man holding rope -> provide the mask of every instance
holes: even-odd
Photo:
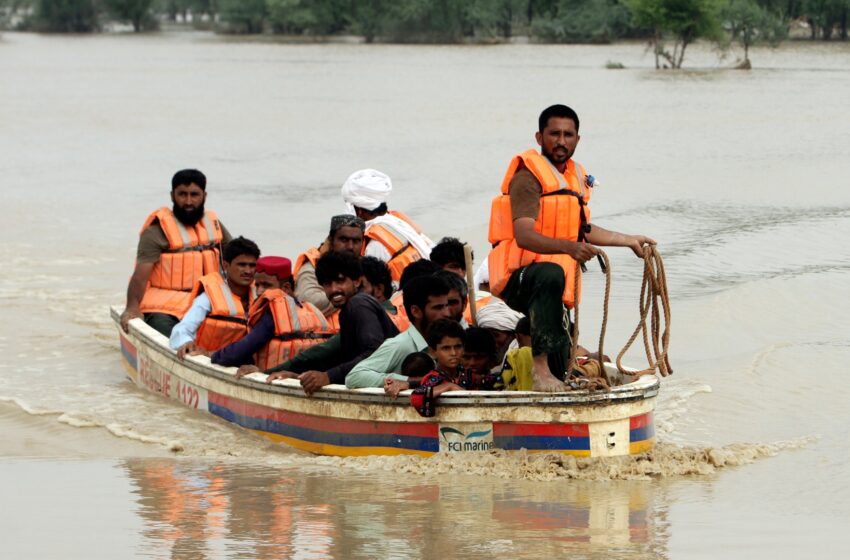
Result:
[[[572,158],[579,141],[579,120],[575,111],[565,105],[554,105],[541,112],[535,137],[542,151],[530,149],[513,158],[503,181],[500,195],[493,200],[489,228],[489,241],[495,245],[488,258],[491,291],[514,309],[529,316],[531,323],[534,390],[556,392],[564,389],[563,380],[569,357],[571,325],[569,315],[561,303],[571,310],[580,299],[580,278],[577,267],[598,254],[597,246],[621,246],[630,248],[642,259],[644,244],[654,245],[655,241],[643,235],[629,235],[606,230],[590,223],[589,200],[596,181]]]

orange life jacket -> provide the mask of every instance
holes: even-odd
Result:
[[[215,351],[237,341],[246,335],[248,331],[248,316],[240,298],[235,296],[231,291],[227,283],[218,272],[200,278],[192,294],[193,299],[203,290],[209,298],[211,303],[211,311],[199,327],[195,341],[198,346],[209,351]],[[251,288],[249,305],[253,303],[256,294]]]
[[[400,333],[406,331],[411,324],[403,303],[403,292],[398,291],[391,296],[390,301],[395,307],[397,311],[396,314],[387,313],[391,320],[396,326]]]
[[[310,262],[315,269],[317,262],[321,255],[321,254],[318,248],[309,248],[306,252],[299,255],[293,268],[293,277],[297,277],[298,273],[305,262]]]
[[[306,348],[324,342],[334,334],[327,320],[320,310],[308,302],[300,302],[278,289],[271,289],[265,291],[252,305],[249,312],[249,326],[255,325],[266,311],[270,310],[275,323],[274,336],[254,357],[258,368],[267,369],[289,360]]]
[[[140,306],[142,313],[160,312],[182,318],[191,306],[193,289],[202,276],[220,271],[220,249],[223,236],[221,227],[215,213],[211,211],[206,211],[203,218],[193,226],[185,226],[174,215],[171,209],[164,207],[153,212],[146,220],[141,230],[140,234],[157,220],[165,235],[169,245],[168,249],[162,253],[159,261],[154,266]]]
[[[585,227],[590,221],[590,212],[587,205],[591,196],[591,189],[587,183],[587,176],[582,166],[570,159],[563,174],[559,172],[550,161],[535,150],[529,150],[513,158],[503,180],[501,194],[493,199],[489,227],[489,239],[494,248],[488,256],[491,292],[498,296],[504,289],[512,273],[520,268],[536,262],[552,262],[563,267],[566,283],[562,301],[571,309],[580,297],[580,290],[575,294],[575,260],[567,254],[538,254],[519,247],[514,236],[513,221],[509,193],[510,183],[517,171],[526,167],[543,187],[539,211],[534,230],[547,237],[575,241],[583,240],[587,231]]]
[[[482,308],[489,304],[492,300],[492,296],[486,296],[476,300],[476,309],[478,312]],[[464,310],[463,315],[468,324],[472,325],[472,318],[470,305],[468,301]]]
[[[340,330],[340,323],[339,316],[340,318],[341,309],[336,309],[328,316],[326,316],[326,321],[327,319],[329,325],[329,329],[334,333],[338,333]]]
[[[403,271],[408,265],[422,258],[427,258],[429,255],[421,255],[417,249],[400,233],[385,224],[372,224],[367,227],[364,235],[367,239],[377,241],[385,247],[391,256],[387,263],[393,282],[399,282]],[[389,211],[388,213],[406,222],[418,233],[423,233],[418,225],[401,211]],[[366,246],[364,242],[362,253],[364,255]]]

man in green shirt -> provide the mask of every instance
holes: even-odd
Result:
[[[401,366],[406,356],[412,353],[424,351],[428,346],[423,334],[431,323],[442,318],[450,318],[450,309],[448,305],[448,295],[451,288],[444,279],[434,276],[418,277],[406,284],[403,294],[404,306],[412,325],[404,332],[387,340],[368,358],[360,362],[346,375],[345,382],[348,389],[371,387],[383,387],[386,377],[402,380],[406,380],[405,376],[401,375]]]

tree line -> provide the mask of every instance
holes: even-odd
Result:
[[[760,43],[775,44],[785,38],[792,22],[813,39],[847,39],[847,22],[850,0],[0,0],[0,24],[14,22],[18,28],[46,32],[95,32],[108,22],[128,23],[136,31],[156,30],[162,21],[188,21],[226,33],[258,34],[264,33],[319,37],[348,34],[362,36],[366,41],[428,43],[502,42],[517,36],[529,37],[531,41],[554,43],[601,43],[630,38],[648,38],[658,67],[681,67],[687,47],[700,38],[726,45],[735,42],[743,46],[747,62],[749,46]]]

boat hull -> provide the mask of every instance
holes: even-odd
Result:
[[[118,328],[123,361],[129,378],[141,388],[179,402],[188,407],[214,415],[276,441],[315,454],[344,456],[409,454],[427,456],[440,452],[482,453],[495,449],[534,452],[556,452],[585,457],[596,457],[635,454],[649,450],[656,440],[653,413],[658,387],[657,379],[645,377],[607,393],[576,392],[553,394],[518,392],[458,391],[441,395],[435,418],[423,418],[416,413],[403,393],[396,401],[386,396],[381,389],[348,390],[341,386],[330,386],[308,398],[295,380],[280,380],[268,385],[262,373],[235,380],[235,368],[220,368],[201,355],[178,361],[166,338],[140,320],[133,320],[128,334]],[[117,326],[119,310],[113,308],[112,314]]]

